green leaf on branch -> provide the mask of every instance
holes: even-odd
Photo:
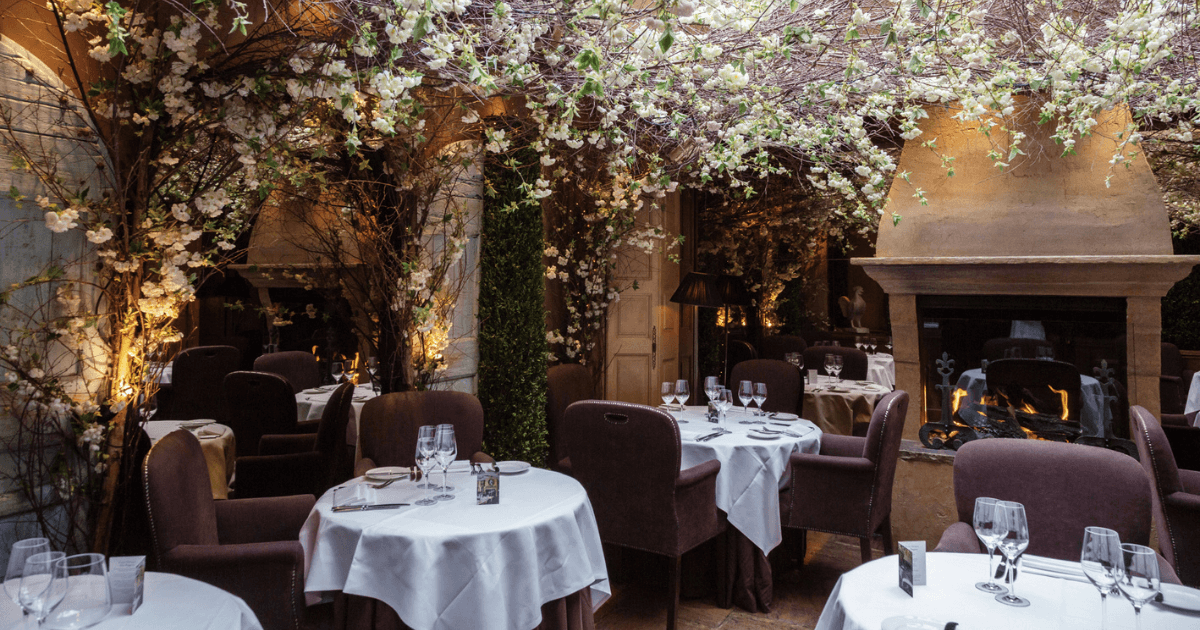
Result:
[[[661,51],[665,53],[670,48],[674,41],[674,37],[670,28],[668,27],[658,42]]]
[[[423,14],[414,25],[412,37],[414,42],[419,42],[429,32],[432,25],[432,22],[428,14]]]

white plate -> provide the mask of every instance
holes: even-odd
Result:
[[[772,440],[777,439],[781,436],[777,434],[768,434],[760,433],[753,431],[751,431],[746,434],[746,436],[754,439],[765,440]]]
[[[849,393],[850,391],[849,389],[840,387],[827,387],[824,391],[832,393]]]
[[[881,625],[881,630],[944,630],[946,624],[933,621],[928,619],[911,616],[895,616],[884,619]]]
[[[501,461],[496,464],[501,474],[518,474],[528,471],[531,467],[530,463],[519,461]]]
[[[769,415],[768,420],[776,420],[788,422],[795,421],[800,419],[798,415],[782,412],[777,412]]]
[[[401,467],[393,466],[391,467],[380,467],[369,470],[365,473],[365,477],[371,480],[386,481],[395,479],[399,479],[408,475],[410,471],[407,467]]]
[[[207,419],[200,420],[181,421],[178,427],[189,430],[200,428],[215,423],[215,420]]]
[[[1172,584],[1162,584],[1161,587],[1163,598],[1162,605],[1178,610],[1194,612],[1200,612],[1200,590]]]

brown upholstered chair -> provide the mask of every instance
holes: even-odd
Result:
[[[551,468],[563,472],[569,471],[569,460],[567,456],[563,426],[566,408],[575,402],[596,398],[590,369],[580,364],[559,364],[550,368],[548,372],[547,413],[549,452],[548,463]]]
[[[1173,453],[1161,426],[1147,410],[1139,406],[1131,408],[1131,432],[1138,448],[1144,475],[1153,489],[1152,496],[1153,509],[1161,555],[1171,564],[1182,583],[1194,587],[1200,587],[1200,471],[1179,470],[1176,466]]]
[[[781,499],[781,521],[787,527],[859,537],[863,563],[871,559],[871,537],[882,534],[885,554],[893,553],[890,514],[893,482],[909,397],[902,389],[885,395],[876,406],[866,436],[860,437],[826,434],[822,436],[819,454],[793,453],[790,458],[791,482]]]
[[[1056,356],[1053,344],[1043,339],[1019,338],[991,338],[983,344],[983,357],[990,362],[1003,359],[1035,359],[1040,357],[1039,352],[1048,352],[1051,357]]]
[[[806,370],[817,369],[820,375],[829,375],[824,366],[826,354],[834,354],[843,356],[843,368],[839,378],[846,380],[866,380],[868,372],[868,358],[865,352],[854,348],[835,346],[814,346],[804,350],[804,366]]]
[[[474,459],[481,454],[484,418],[482,407],[477,398],[470,394],[451,391],[411,391],[386,394],[372,399],[364,405],[359,421],[361,457],[355,464],[354,472],[357,476],[377,466],[413,466],[415,462],[415,450],[420,427],[425,425],[454,424],[458,459]]]
[[[808,345],[803,337],[792,335],[771,335],[763,338],[759,345],[759,359],[765,359],[786,360],[786,355],[793,352],[802,353],[807,349]]]
[[[321,495],[329,488],[352,477],[353,451],[346,443],[346,430],[351,415],[354,386],[351,382],[338,387],[330,396],[315,434],[266,434],[261,437],[257,455],[238,457],[236,463],[236,490],[238,498],[308,494]]]
[[[278,374],[286,378],[292,386],[294,393],[321,386],[321,378],[317,358],[308,352],[298,351],[287,351],[261,355],[254,360],[254,371]]]
[[[721,462],[714,460],[681,471],[681,446],[678,425],[667,412],[642,405],[594,400],[573,403],[566,411],[565,436],[573,474],[585,488],[595,513],[601,539],[605,543],[642,550],[671,558],[667,629],[674,629],[679,597],[680,556],[717,535],[722,530],[715,499],[715,485]]]
[[[1048,413],[1060,413],[1062,404],[1061,395],[1054,390],[1065,391],[1067,395],[1068,418],[1078,422],[1082,403],[1081,394],[1081,375],[1076,367],[1069,363],[1028,358],[1020,359],[1002,359],[990,362],[987,368],[986,378],[987,388],[993,395],[1003,394],[1014,407],[1020,407],[1022,403],[1028,402],[1037,410]]]
[[[177,355],[173,362],[172,373],[170,419],[182,420],[197,419],[214,419],[224,423],[226,417],[220,394],[225,377],[230,373],[239,369],[242,353],[232,346],[202,346],[185,350]]]
[[[732,368],[743,361],[753,360],[758,358],[757,351],[752,344],[744,340],[738,339],[732,339],[728,341],[728,354],[726,362],[725,383],[729,382],[728,376],[732,373]]]
[[[1163,416],[1181,416],[1184,414],[1187,399],[1194,372],[1186,369],[1179,349],[1174,344],[1163,342],[1162,347],[1160,385],[1160,403]],[[1164,424],[1168,424],[1167,417],[1162,418]],[[1175,421],[1180,424],[1191,424],[1184,421]]]
[[[733,368],[729,381],[731,389],[735,389],[742,380],[765,383],[767,387],[767,398],[763,405],[764,410],[770,412],[784,412],[802,415],[804,391],[804,380],[798,368],[784,361],[771,359],[757,359],[740,363]]]
[[[283,377],[276,374],[244,371],[235,371],[225,377],[223,388],[226,407],[226,424],[234,431],[238,457],[259,455],[259,443],[263,435],[276,434],[291,434],[297,432],[297,411],[295,395],[289,382]]]
[[[1174,456],[1177,468],[1184,471],[1200,471],[1200,427],[1190,426],[1178,426],[1170,425],[1163,423],[1161,427]]]
[[[153,553],[159,570],[200,580],[228,591],[244,599],[266,629],[295,630],[306,621],[303,550],[298,540],[300,529],[315,503],[313,495],[213,501],[204,456],[198,439],[189,432],[180,430],[169,433],[152,447],[144,462],[143,482],[152,537]]]

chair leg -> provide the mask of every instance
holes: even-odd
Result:
[[[896,553],[896,547],[893,539],[892,526],[890,520],[890,515],[887,515],[881,525],[881,533],[883,538],[884,550],[884,555],[890,555]]]
[[[679,555],[670,559],[669,592],[669,597],[667,619],[667,630],[675,630],[677,613],[680,598],[679,594],[680,588],[681,558]]]
[[[863,564],[870,562],[872,558],[871,541],[870,536],[860,538],[861,559]]]

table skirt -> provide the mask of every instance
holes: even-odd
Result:
[[[335,630],[412,630],[399,617],[395,611],[382,601],[367,597],[339,594],[335,598]],[[541,607],[542,622],[532,630],[595,630],[591,590],[589,586],[567,597],[548,602]]]

